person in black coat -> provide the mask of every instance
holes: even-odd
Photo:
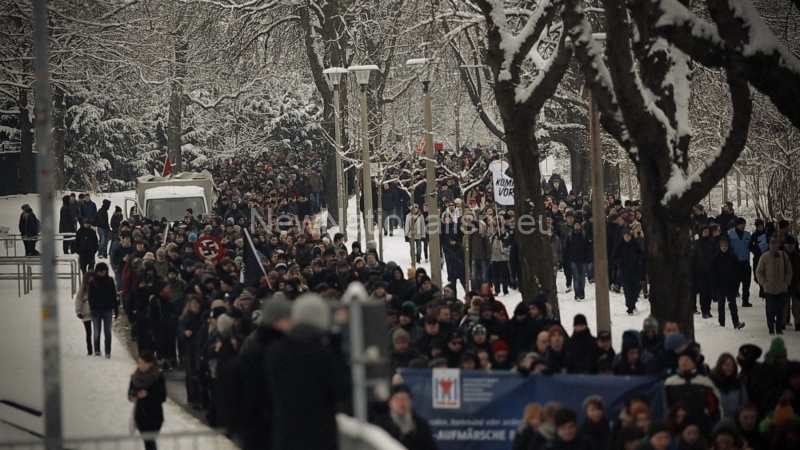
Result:
[[[570,354],[568,372],[576,374],[590,374],[595,373],[595,367],[598,356],[598,348],[594,337],[589,329],[586,317],[582,314],[578,314],[574,317],[573,324],[573,334],[570,339],[569,352]]]
[[[457,290],[459,280],[466,291],[467,288],[464,257],[465,258],[464,250],[457,236],[451,236],[445,241],[444,253],[446,257],[448,281],[453,289],[456,297],[458,297]]]
[[[646,371],[646,367],[641,358],[643,350],[639,334],[634,330],[628,330],[623,333],[622,340],[622,348],[617,362],[614,367],[614,374],[624,376],[645,375]]]
[[[574,278],[575,300],[583,300],[585,297],[585,282],[588,271],[588,265],[590,261],[591,249],[591,244],[585,233],[581,228],[581,223],[573,222],[571,231],[564,236],[564,246],[563,255],[564,261],[569,263],[571,267],[571,272]]]
[[[58,233],[75,233],[77,230],[77,225],[75,217],[72,214],[70,206],[70,195],[65,195],[62,199],[62,206],[60,210],[59,225]],[[77,252],[75,239],[67,239],[65,238],[62,243],[62,249],[64,254],[76,253]]]
[[[727,301],[730,308],[731,314],[731,318],[735,328],[739,328],[744,325],[739,321],[738,310],[736,303],[736,295],[738,291],[739,279],[739,262],[738,258],[730,248],[728,238],[722,238],[719,242],[719,251],[711,258],[711,282],[715,293],[715,297],[718,303],[718,319],[721,326],[725,327],[725,306]]]
[[[699,237],[695,244],[694,253],[692,262],[694,293],[700,297],[700,309],[704,319],[712,317],[710,310],[711,306],[713,286],[711,280],[711,262],[713,257],[717,250],[716,246],[710,235],[710,231],[706,225],[700,225],[698,233]],[[695,305],[695,313],[698,309]]]
[[[93,224],[97,229],[99,236],[99,241],[98,258],[108,258],[108,249],[110,229],[109,218],[109,211],[111,204],[110,200],[104,199],[101,207],[94,216]]]
[[[27,256],[39,256],[40,254],[35,248],[39,238],[40,228],[40,223],[30,207],[26,207],[23,211],[22,216],[24,221],[22,234],[23,236],[23,242]]]
[[[85,273],[88,268],[94,265],[95,261],[95,255],[99,247],[99,241],[97,233],[91,227],[89,219],[83,219],[83,225],[76,233],[76,242],[75,249],[79,256],[79,266],[82,273]]]
[[[284,339],[269,348],[265,361],[266,386],[273,405],[271,423],[273,433],[271,441],[273,450],[338,450],[338,432],[336,418],[336,403],[352,398],[352,385],[349,369],[341,352],[335,343],[338,339],[330,339],[330,345],[323,344],[331,324],[331,307],[318,296],[308,295],[298,299],[293,305],[291,318],[294,325]]]
[[[397,208],[399,202],[397,188],[391,186],[387,183],[383,183],[381,191],[382,201],[382,208],[384,220],[384,236],[388,235],[393,235],[393,230],[399,225],[397,217],[399,217],[402,213]]]
[[[100,330],[102,325],[105,341],[105,358],[110,359],[112,330],[111,332],[112,312],[115,319],[118,315],[118,306],[116,286],[113,279],[108,275],[108,266],[104,263],[100,263],[95,266],[95,276],[91,283],[88,293],[88,298],[90,306],[94,332],[93,341],[95,352],[95,356],[100,356]]]
[[[134,415],[134,421],[137,428],[143,435],[157,433],[161,429],[164,419],[162,404],[166,401],[167,395],[165,379],[156,361],[153,352],[148,350],[139,354],[136,372],[132,375],[128,390],[129,401],[135,404]],[[157,450],[156,442],[153,436],[144,436],[145,450]]]
[[[613,249],[612,260],[618,267],[620,272],[619,276],[624,292],[628,315],[633,315],[636,304],[641,288],[641,272],[644,261],[643,253],[640,246],[633,241],[631,231],[626,228],[623,233],[623,240]]]
[[[373,423],[382,428],[391,436],[409,450],[436,450],[437,446],[430,427],[427,421],[413,412],[411,395],[408,386],[402,384],[393,386],[389,402],[390,411],[375,418]]]

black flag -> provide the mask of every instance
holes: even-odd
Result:
[[[243,258],[244,268],[244,282],[245,286],[259,287],[262,276],[267,276],[267,273],[261,262],[261,256],[255,247],[249,232],[245,227],[242,230],[247,241],[247,243],[244,247],[244,254]]]

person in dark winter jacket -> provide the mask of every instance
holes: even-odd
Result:
[[[736,295],[740,279],[739,274],[739,260],[730,248],[728,240],[724,238],[719,240],[719,252],[712,257],[711,262],[711,279],[718,305],[718,319],[721,326],[725,327],[725,308],[726,302],[730,309],[732,322],[735,329],[739,329],[744,327],[744,322],[739,322],[738,309],[736,303]]]
[[[624,376],[641,375],[645,375],[646,368],[641,358],[642,354],[642,345],[640,339],[639,333],[634,330],[628,330],[623,333],[622,342],[622,347],[619,358],[614,367],[614,374]]]
[[[81,216],[84,220],[88,218],[91,222],[94,218],[94,215],[97,213],[98,209],[96,204],[92,201],[89,193],[84,193],[81,205]]]
[[[457,297],[457,287],[460,280],[462,286],[466,291],[467,287],[465,268],[465,254],[457,236],[450,236],[445,243],[444,252],[446,257],[448,280]]]
[[[184,350],[183,358],[183,362],[185,369],[185,382],[187,394],[187,403],[197,410],[201,407],[201,393],[199,388],[197,371],[199,359],[197,349],[197,336],[205,323],[202,307],[202,300],[198,295],[191,294],[187,303],[186,309],[180,319],[178,332],[178,336]]]
[[[349,371],[340,350],[336,348],[335,339],[330,339],[332,343],[326,346],[323,341],[331,325],[331,311],[327,303],[317,296],[307,295],[296,300],[292,309],[292,327],[285,339],[276,343],[268,350],[265,363],[268,390],[273,406],[272,428],[274,432],[271,441],[273,450],[338,450],[337,426],[335,416],[337,402],[351,399],[352,387]]]
[[[167,395],[165,379],[160,369],[152,351],[146,351],[139,354],[137,361],[137,370],[131,377],[128,390],[129,401],[135,404],[134,415],[134,421],[138,430],[143,434],[151,434],[160,431],[164,418],[162,404],[166,401]],[[151,437],[145,437],[144,441],[146,450],[157,450],[156,441]]]
[[[162,365],[168,370],[170,362],[174,363],[176,347],[175,337],[177,332],[177,326],[176,312],[171,297],[170,285],[164,280],[159,280],[148,302],[148,309],[147,313],[148,317],[149,332],[155,339],[155,346],[158,358]]]
[[[76,219],[72,214],[70,208],[70,195],[65,195],[62,199],[62,205],[60,211],[58,233],[75,233],[77,230],[77,224]],[[76,248],[76,243],[75,239],[70,239],[64,238],[62,245],[63,254],[77,253]]]
[[[605,413],[605,405],[601,397],[597,395],[593,395],[586,398],[583,403],[583,408],[585,415],[585,419],[579,430],[579,434],[591,444],[591,450],[602,450],[606,449],[610,436],[610,424]]]
[[[98,257],[108,259],[108,249],[110,229],[109,220],[109,211],[111,204],[110,200],[104,198],[101,209],[95,214],[92,224],[97,228],[99,236],[99,242]]]
[[[88,268],[94,266],[95,262],[95,255],[99,247],[99,242],[97,234],[91,227],[90,221],[88,219],[84,219],[82,226],[76,233],[76,251],[79,256],[79,265],[81,272],[85,273]]]
[[[711,280],[711,275],[712,265],[711,261],[718,249],[710,235],[710,231],[706,225],[700,225],[698,233],[700,237],[695,241],[695,245],[692,263],[694,294],[699,296],[700,310],[704,319],[712,317],[711,310],[712,294],[713,288]],[[694,310],[697,311],[697,305]]]
[[[570,355],[569,362],[569,373],[580,374],[590,374],[595,373],[595,365],[598,353],[596,341],[589,328],[586,318],[583,314],[578,314],[574,317],[573,324],[573,334],[570,339],[569,350]]]
[[[708,434],[713,426],[723,415],[720,394],[713,382],[706,376],[698,373],[695,350],[690,345],[680,354],[678,362],[678,370],[676,374],[666,379],[664,383],[664,388],[667,399],[667,405],[670,409],[676,404],[680,402],[686,406],[687,412],[699,421],[700,428],[703,434]]]
[[[393,387],[389,401],[389,412],[378,416],[373,423],[382,428],[391,436],[409,450],[436,450],[437,446],[430,427],[427,421],[413,412],[411,394],[408,386],[401,384]]]
[[[577,416],[575,412],[568,408],[563,408],[556,412],[554,416],[556,428],[556,436],[549,448],[553,450],[593,450],[594,446],[587,438],[578,433],[578,427]]]
[[[88,292],[88,296],[91,312],[94,331],[93,340],[93,344],[95,352],[95,356],[100,356],[100,331],[102,326],[105,339],[105,357],[109,360],[111,353],[111,332],[112,314],[115,318],[118,314],[117,290],[114,281],[108,274],[108,266],[104,263],[100,263],[95,266],[95,277],[92,281]]]
[[[24,221],[22,233],[23,242],[27,256],[39,256],[40,254],[35,248],[39,238],[40,228],[40,222],[29,206],[24,208],[22,215]]]
[[[640,246],[633,241],[631,232],[626,229],[623,233],[623,239],[614,248],[612,257],[612,261],[618,266],[620,273],[620,278],[625,297],[628,315],[633,315],[641,288],[641,269],[645,259]]]
[[[574,222],[571,230],[564,238],[564,249],[563,254],[564,260],[570,264],[572,275],[574,280],[575,296],[575,300],[581,300],[585,299],[585,282],[588,271],[588,265],[590,261],[591,249],[590,241],[582,229],[580,222]]]

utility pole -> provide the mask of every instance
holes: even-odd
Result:
[[[431,109],[430,76],[433,60],[425,58],[407,60],[406,65],[421,65],[421,79],[423,87],[423,111],[425,131],[426,177],[426,198],[429,206],[428,229],[431,275],[431,280],[434,285],[442,286],[440,254],[441,251],[438,206],[436,199],[436,170],[435,153],[432,132],[432,113]]]
[[[597,331],[611,331],[611,325],[609,295],[608,260],[606,240],[606,225],[603,204],[604,199],[603,190],[603,159],[600,134],[599,112],[593,97],[590,93],[589,100],[589,107],[590,115],[589,120],[592,190],[593,232],[594,273],[596,296]]]
[[[370,161],[368,120],[367,91],[369,84],[369,75],[372,70],[378,70],[378,66],[373,65],[365,66],[351,66],[347,70],[356,74],[357,81],[361,89],[361,110],[362,132],[362,179],[363,185],[362,194],[364,198],[364,227],[366,235],[366,244],[374,240],[374,227],[375,213],[373,209],[372,198],[372,194],[371,165]]]
[[[62,400],[61,395],[58,299],[55,280],[55,223],[54,210],[55,178],[56,174],[52,151],[53,147],[49,61],[49,38],[47,0],[33,0],[36,81],[35,86],[35,122],[36,146],[38,153],[38,187],[40,199],[42,231],[41,235],[42,283],[41,307],[44,386],[44,417],[45,449],[50,450],[63,449]]]
[[[339,210],[339,232],[343,234],[346,242],[347,240],[347,195],[344,183],[344,175],[341,154],[342,149],[341,134],[340,103],[340,82],[342,73],[347,73],[347,69],[336,67],[323,70],[327,76],[334,95],[334,109],[336,152],[335,159],[336,163],[337,183],[337,191]]]

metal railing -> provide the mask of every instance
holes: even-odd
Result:
[[[0,257],[0,266],[12,266],[16,267],[16,273],[0,273],[0,281],[17,281],[18,291],[18,297],[29,294],[33,289],[33,281],[42,281],[42,275],[40,271],[34,271],[34,267],[41,267],[43,263],[42,257],[26,257],[10,256],[8,257]],[[68,272],[57,271],[55,275],[56,279],[70,281],[72,295],[76,295],[80,280],[80,275],[79,264],[76,258],[68,255],[55,257],[55,266],[68,266],[69,270]]]
[[[143,438],[155,439],[160,450],[212,450],[237,449],[237,445],[226,437],[221,430],[208,429],[204,430],[138,435],[94,437],[86,438],[65,438],[59,442],[58,448],[65,449],[98,450],[140,450],[143,446]],[[402,450],[405,448],[381,428],[371,424],[359,421],[342,413],[336,416],[339,435],[339,447],[348,450]],[[0,439],[0,450],[45,450],[45,444],[42,439],[32,436],[29,440],[4,442]]]
[[[17,243],[21,243],[25,241],[20,234],[2,234],[0,237],[0,242],[3,242],[3,247],[5,248],[6,256],[22,256],[17,254]],[[56,241],[74,240],[77,233],[59,233],[54,236]],[[38,242],[42,240],[40,235],[33,239]],[[13,255],[9,252],[13,251]]]

